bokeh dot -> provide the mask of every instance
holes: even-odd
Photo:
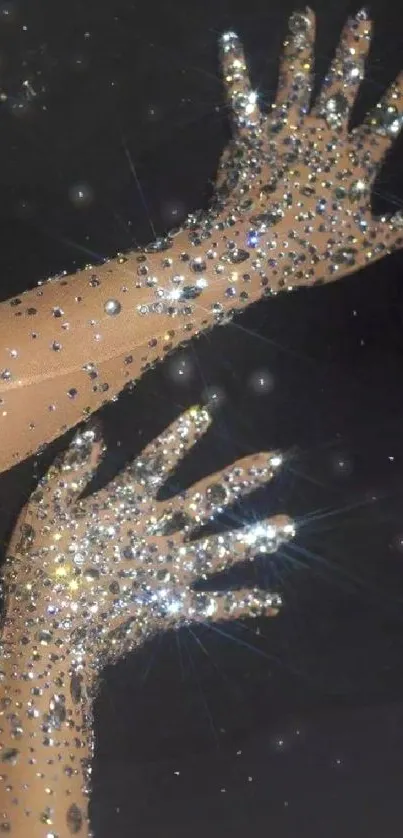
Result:
[[[274,385],[274,379],[269,370],[263,368],[254,371],[249,377],[248,382],[248,387],[255,395],[265,395],[273,391]]]
[[[193,378],[194,372],[194,361],[186,354],[182,353],[179,355],[174,357],[170,362],[168,366],[168,374],[170,379],[176,384],[186,384]]]
[[[71,202],[75,207],[80,208],[85,208],[89,206],[93,201],[94,197],[93,189],[89,184],[85,183],[78,183],[71,186],[68,193]]]

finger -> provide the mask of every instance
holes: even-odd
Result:
[[[199,526],[209,520],[211,521],[227,507],[240,498],[244,499],[253,491],[269,482],[281,466],[283,461],[281,455],[277,452],[261,452],[245,457],[239,460],[234,464],[214,474],[202,479],[183,494],[174,499],[172,503],[173,509],[177,503],[182,507],[185,503],[189,519],[194,526]]]
[[[307,7],[304,12],[294,12],[289,21],[289,33],[284,43],[282,57],[280,61],[278,89],[274,105],[275,112],[284,111],[284,119],[292,117],[299,119],[309,108],[312,86],[312,79],[314,63],[315,23],[315,13]]]
[[[278,515],[240,529],[209,536],[192,541],[185,539],[192,528],[186,513],[179,512],[166,519],[166,528],[164,532],[162,519],[147,532],[147,549],[159,557],[158,569],[164,582],[166,571],[171,579],[172,573],[181,586],[192,584],[197,579],[206,579],[210,576],[228,569],[243,561],[253,561],[258,554],[268,554],[276,552],[281,545],[291,540],[295,535],[295,525],[288,516]],[[132,564],[130,558],[125,565],[129,570]]]
[[[51,501],[56,502],[59,508],[75,502],[91,480],[106,450],[101,431],[100,426],[97,422],[92,421],[89,425],[85,426],[77,432],[67,450],[57,458],[40,482],[37,490],[32,495],[32,502],[41,506],[47,506]]]
[[[377,261],[403,247],[403,214],[397,213],[389,218],[384,216],[376,220],[366,221],[365,217],[358,214],[357,219],[362,230],[361,224],[365,221],[365,235],[361,247],[344,248],[343,267],[343,275],[347,275]],[[340,250],[340,256],[343,256],[343,250]]]
[[[205,433],[211,423],[211,417],[207,409],[196,405],[183,413],[159,436],[146,446],[143,452],[125,469],[125,479],[135,482],[142,487],[155,494],[159,488],[185,455]],[[122,483],[122,476],[119,476],[118,484]]]
[[[349,19],[344,27],[334,60],[323,83],[321,92],[312,113],[324,117],[330,128],[346,128],[357,94],[360,84],[364,76],[365,62],[371,42],[372,25],[365,10],[361,10],[355,17]]]
[[[222,620],[264,616],[276,616],[282,605],[281,597],[277,593],[255,589],[244,589],[222,592],[204,592],[187,589],[178,590],[165,587],[151,604],[154,610],[146,613],[145,608],[134,603],[124,615],[120,614],[108,622],[106,641],[108,662],[115,661],[129,653],[149,636],[157,631],[180,627],[193,622],[217,622]]]
[[[226,97],[232,111],[233,126],[236,134],[240,137],[248,133],[251,127],[260,121],[260,111],[257,101],[257,94],[252,88],[247,65],[242,45],[236,33],[228,31],[221,37],[220,58]]]
[[[184,604],[181,622],[218,622],[224,620],[231,620],[243,618],[252,618],[264,616],[277,616],[282,604],[281,597],[276,593],[254,589],[242,589],[226,592],[200,592],[190,591]]]
[[[364,251],[365,255],[366,264],[376,261],[385,256],[403,247],[403,213],[399,212],[389,217],[382,217],[372,224],[369,229],[369,242]]]
[[[373,162],[378,167],[398,136],[403,126],[403,72],[401,72],[389,88],[382,99],[367,116],[363,124],[354,133],[355,138],[363,143],[365,148],[369,150]]]
[[[279,515],[254,524],[246,526],[241,529],[210,536],[190,543],[187,550],[187,566],[192,577],[207,579],[209,575],[224,571],[242,561],[252,561],[259,554],[268,554],[276,552],[282,544],[287,542],[295,536],[295,526],[289,517],[284,515]]]

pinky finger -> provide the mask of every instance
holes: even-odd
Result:
[[[278,551],[282,545],[288,542],[295,537],[295,525],[289,517],[284,515],[280,515],[246,526],[240,529],[215,535],[210,535],[202,540],[190,543],[190,550],[194,555],[193,572],[200,578],[206,579],[210,575],[224,571],[240,562],[253,561],[258,554],[272,554]]]
[[[190,591],[188,599],[189,605],[186,619],[196,622],[215,622],[246,618],[254,618],[264,616],[276,616],[283,604],[279,594],[258,589],[245,589],[221,592],[200,592]]]
[[[355,140],[362,143],[365,150],[368,150],[375,167],[375,173],[382,163],[385,156],[391,148],[403,127],[403,72],[401,72],[391,85],[381,100],[367,116],[363,124],[353,132]]]
[[[380,219],[375,226],[373,239],[375,243],[376,254],[378,258],[403,248],[403,212],[400,211],[389,217]]]

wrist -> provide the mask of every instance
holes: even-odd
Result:
[[[93,748],[91,705],[86,668],[76,669],[73,662],[60,653],[57,645],[49,646],[43,634],[43,640],[25,645],[27,639],[15,632],[15,642],[10,643],[7,630],[3,647],[0,692],[0,750],[1,768],[0,793],[0,826],[9,822],[11,833],[19,838],[29,834],[31,838],[43,838],[50,835],[74,834],[80,829],[80,835],[86,836],[88,823],[87,812],[90,772],[89,766]]]

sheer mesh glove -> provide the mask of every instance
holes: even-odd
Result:
[[[184,414],[108,485],[93,496],[79,499],[105,451],[97,427],[80,431],[65,455],[48,472],[22,512],[11,543],[6,572],[7,605],[4,643],[15,659],[22,644],[25,659],[28,644],[57,646],[74,667],[88,666],[95,675],[104,664],[125,655],[155,632],[196,621],[218,620],[277,613],[282,601],[276,593],[259,590],[237,590],[206,593],[194,590],[194,583],[244,560],[253,559],[258,552],[272,553],[295,534],[293,524],[287,516],[277,516],[230,532],[193,538],[193,533],[235,501],[270,480],[282,463],[277,453],[261,453],[247,456],[168,501],[159,501],[156,494],[178,462],[209,426],[209,415],[206,409],[194,408]]]
[[[257,93],[252,88],[243,49],[236,33],[226,32],[221,43],[224,82],[232,115],[233,137],[221,160],[217,183],[217,197],[224,201],[243,202],[244,211],[250,206],[249,246],[270,250],[273,274],[279,276],[279,287],[291,287],[305,280],[324,280],[334,274],[343,275],[403,246],[403,217],[400,212],[390,217],[373,218],[370,205],[371,189],[386,155],[403,124],[403,73],[398,77],[361,126],[349,131],[348,123],[364,72],[365,60],[370,46],[372,26],[364,9],[347,21],[343,30],[336,54],[316,102],[311,104],[314,64],[315,14],[309,9],[292,15],[280,65],[278,93],[270,111],[267,115],[260,110]]]

